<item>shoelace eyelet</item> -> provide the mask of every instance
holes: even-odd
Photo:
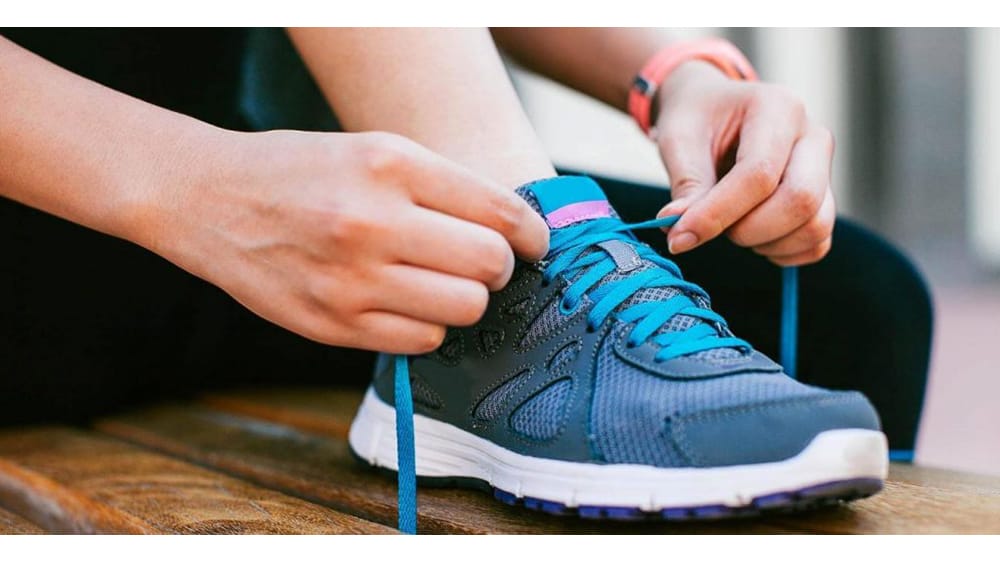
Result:
[[[564,298],[560,303],[559,310],[560,308],[560,312],[566,315],[569,315],[575,312],[579,303],[570,303]]]

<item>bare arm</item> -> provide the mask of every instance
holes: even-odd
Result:
[[[668,33],[658,29],[628,28],[491,28],[492,33],[498,45],[518,62],[533,71],[546,76],[625,112],[629,88],[635,75],[647,59],[672,40]]]
[[[438,346],[447,326],[473,324],[485,310],[489,288],[502,287],[510,276],[511,246],[527,257],[542,257],[547,241],[530,233],[545,228],[536,214],[516,194],[402,137],[388,134],[307,133],[292,131],[245,133],[223,130],[118,93],[66,71],[0,37],[0,195],[145,246],[192,273],[217,285],[260,316],[306,337],[329,344],[403,353],[426,352]]]
[[[158,206],[157,197],[181,195],[182,191],[203,181],[196,175],[205,168],[206,148],[221,131],[199,121],[151,105],[99,85],[68,72],[0,37],[0,194],[86,226],[151,247],[158,246],[153,210]]]
[[[487,29],[306,28],[289,30],[290,35],[343,125],[351,131],[380,130],[398,133],[511,188],[532,180],[554,175],[554,170],[524,113]],[[544,230],[534,235],[544,236]]]

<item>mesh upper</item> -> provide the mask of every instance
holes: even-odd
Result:
[[[424,379],[415,373],[411,373],[410,377],[412,398],[414,402],[419,403],[431,409],[440,409],[443,405],[443,401],[438,393],[431,388],[424,380]]]
[[[510,419],[511,428],[526,437],[538,440],[551,439],[559,434],[565,419],[565,410],[572,386],[572,380],[567,378],[553,383],[518,407],[513,413]]]
[[[622,361],[611,348],[614,338],[606,338],[598,357],[591,420],[591,430],[597,448],[605,461],[612,463],[637,463],[668,467],[684,466],[688,464],[676,449],[670,433],[671,418],[708,410],[712,410],[745,404],[758,404],[772,400],[824,395],[830,391],[799,383],[782,373],[754,373],[678,381],[647,373]]]
[[[491,421],[500,415],[504,410],[511,396],[515,394],[527,381],[531,373],[530,371],[524,371],[511,378],[503,383],[481,400],[474,410],[473,415],[478,419],[485,421]]]

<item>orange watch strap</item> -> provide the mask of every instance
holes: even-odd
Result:
[[[653,97],[671,72],[683,63],[692,60],[703,60],[716,66],[731,79],[757,81],[757,74],[749,61],[735,45],[723,38],[706,38],[670,44],[648,60],[634,80],[629,93],[628,108],[630,114],[644,133],[649,134],[651,127],[651,113]]]

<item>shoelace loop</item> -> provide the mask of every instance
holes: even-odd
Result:
[[[718,348],[738,348],[748,353],[753,347],[742,339],[725,335],[721,332],[728,324],[719,314],[698,305],[690,295],[708,300],[708,294],[697,285],[684,280],[676,264],[658,254],[646,245],[639,243],[632,232],[640,229],[667,228],[677,223],[678,215],[627,225],[614,218],[594,220],[554,231],[551,236],[548,262],[543,271],[543,284],[548,285],[560,276],[570,281],[559,306],[562,313],[569,315],[575,313],[586,294],[594,304],[587,316],[587,330],[594,331],[621,305],[640,290],[648,288],[674,288],[678,291],[670,297],[628,306],[617,313],[618,318],[627,323],[635,323],[629,333],[626,345],[635,347],[651,340],[660,347],[653,360],[661,362],[685,355]],[[641,270],[632,275],[597,286],[618,267],[614,260],[603,250],[592,251],[598,244],[618,240],[630,245],[641,259],[660,266]],[[665,324],[678,315],[690,316],[705,321],[684,330],[657,334]]]
[[[588,293],[595,305],[588,314],[588,329],[595,330],[611,312],[637,291],[646,287],[677,287],[681,293],[662,301],[652,301],[627,307],[617,314],[625,322],[639,321],[630,332],[626,345],[636,346],[645,341],[675,315],[684,313],[725,327],[725,320],[714,312],[701,308],[684,293],[689,292],[707,298],[707,294],[697,285],[684,281],[676,265],[635,240],[630,231],[648,228],[665,228],[677,223],[678,215],[632,224],[624,224],[615,219],[602,219],[559,230],[552,234],[549,255],[555,256],[543,271],[543,284],[551,283],[559,274],[569,274],[591,267],[569,285],[560,307],[564,313],[573,314],[585,294],[614,269],[614,263],[603,251],[582,256],[585,250],[603,241],[618,239],[631,242],[640,256],[661,266],[663,270],[649,269],[632,276],[606,284]],[[413,409],[407,356],[399,355],[394,358],[394,393],[397,451],[398,528],[402,533],[415,534],[417,530],[417,497]],[[725,347],[752,347],[742,339],[722,335],[707,323],[682,331],[659,334],[652,340],[662,347],[654,360],[660,361],[704,350]],[[794,379],[797,340],[798,268],[790,267],[783,270],[781,341],[781,359],[786,373]]]

